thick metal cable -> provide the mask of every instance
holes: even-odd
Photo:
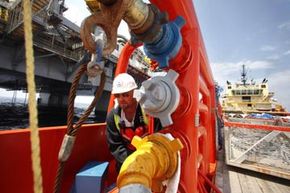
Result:
[[[35,193],[43,193],[42,182],[42,174],[40,160],[40,147],[38,127],[36,100],[35,80],[34,77],[34,57],[33,53],[32,22],[32,17],[31,4],[30,0],[24,0],[23,3],[24,28],[25,41],[26,59],[26,74],[27,84],[29,96],[29,126],[31,130],[30,138],[31,142],[31,147],[32,155],[31,153],[32,161],[33,179],[34,183],[33,188]]]
[[[86,70],[88,65],[84,64],[79,67],[79,68],[76,75],[75,76],[71,86],[69,95],[68,104],[67,126],[67,134],[70,136],[76,136],[78,130],[86,119],[87,119],[90,114],[95,106],[101,95],[105,85],[106,77],[104,70],[101,75],[101,81],[99,86],[95,94],[95,96],[93,100],[88,108],[74,126],[73,124],[74,110],[74,102],[76,95],[77,88],[79,83],[79,81],[82,75]],[[61,188],[62,178],[64,172],[64,168],[65,162],[61,161],[59,161],[56,178],[55,179],[54,189],[54,193],[59,193]]]

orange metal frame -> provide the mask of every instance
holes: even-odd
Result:
[[[33,183],[30,138],[30,129],[22,129],[18,130],[0,131],[0,152],[1,156],[0,163],[0,169],[1,173],[0,178],[0,193],[10,193],[14,192],[29,193],[33,192]],[[66,193],[70,191],[74,182],[75,175],[84,165],[90,161],[111,161],[106,181],[105,180],[106,185],[109,185],[116,181],[116,176],[114,160],[109,151],[108,151],[105,134],[105,124],[93,124],[89,125],[84,125],[79,131],[73,151],[65,166],[63,180],[62,188],[61,192]],[[59,127],[41,128],[39,132],[40,138],[41,165],[42,167],[43,187],[44,193],[53,193],[54,181],[56,175],[58,160],[58,152],[67,128],[64,126]]]
[[[159,9],[167,12],[171,20],[178,16],[182,16],[187,21],[181,31],[183,39],[182,46],[177,56],[170,61],[170,68],[178,72],[180,75],[176,83],[180,90],[181,96],[179,106],[173,115],[174,124],[163,132],[169,132],[181,140],[185,148],[181,152],[182,163],[181,172],[181,176],[179,188],[179,192],[183,193],[196,192],[201,192],[210,191],[211,187],[206,185],[206,180],[198,175],[198,171],[204,176],[208,178],[212,181],[215,175],[216,167],[215,118],[216,105],[215,98],[215,89],[211,71],[197,20],[191,0],[179,1],[170,0],[165,3],[162,1],[152,0],[151,3],[155,4]],[[116,75],[126,71],[130,55],[134,52],[135,47],[127,43],[121,53],[116,71]],[[113,98],[111,95],[109,110],[113,107]],[[199,94],[203,96],[199,101]]]

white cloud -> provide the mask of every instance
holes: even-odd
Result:
[[[83,20],[91,14],[88,10],[87,7],[87,6],[83,0],[76,0],[72,1],[67,1],[66,3],[69,9],[65,12],[64,11],[64,16],[70,20],[71,21],[75,23],[79,26],[80,26]],[[121,21],[121,22],[118,29],[118,34],[124,35],[128,40],[130,37],[129,31],[127,25],[124,21]]]
[[[285,43],[285,44],[290,45],[290,40],[286,40]]]
[[[250,69],[254,70],[265,69],[269,69],[274,68],[274,64],[272,62],[266,61],[261,60],[260,62],[259,60],[255,61],[248,60],[246,61],[239,62],[241,65],[244,64],[250,68]]]
[[[274,46],[266,45],[264,46],[263,46],[259,49],[262,51],[272,51],[276,49]]]
[[[288,22],[283,23],[278,26],[279,29],[283,29],[290,30],[290,21]]]
[[[274,98],[276,98],[283,106],[287,108],[288,111],[290,111],[290,102],[289,98],[290,92],[290,84],[289,86],[290,80],[290,70],[288,69],[289,70],[277,72],[272,74],[268,76],[270,91],[276,92],[275,93]]]
[[[85,3],[85,1],[75,0],[73,1],[67,1],[66,4],[68,7],[68,9],[65,13],[64,11],[64,16],[71,21],[79,26],[80,26],[81,22],[88,16],[90,15],[90,12],[89,12]]]
[[[290,55],[290,50],[287,51],[282,54],[286,55]]]
[[[284,53],[278,54],[269,55],[269,56],[265,58],[268,60],[278,60],[282,58],[283,56],[290,55],[290,50],[285,51]]]
[[[235,62],[221,63],[211,63],[212,68],[215,75],[219,74],[223,77],[228,76],[239,76],[239,72],[242,68],[243,63],[246,67],[252,69],[250,70],[255,70],[264,69],[262,70],[274,68],[274,66],[272,62],[266,61],[259,61],[243,60],[245,61],[241,61],[234,63]],[[234,73],[236,74],[233,74]]]
[[[280,59],[280,56],[277,54],[273,54],[275,55],[268,56],[267,59],[272,60],[276,60]]]

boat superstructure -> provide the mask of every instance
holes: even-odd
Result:
[[[241,114],[250,113],[262,113],[281,114],[285,113],[285,108],[279,103],[274,99],[273,100],[274,92],[270,92],[268,81],[266,78],[260,83],[255,83],[257,82],[247,80],[247,74],[246,70],[245,65],[243,65],[241,75],[241,81],[236,83],[232,83],[228,81],[227,82],[225,93],[222,97],[222,104],[223,112],[228,113],[243,113]]]

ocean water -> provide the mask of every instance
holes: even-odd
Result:
[[[27,101],[23,98],[19,98],[18,97],[16,101],[12,101],[12,98],[4,97],[0,97],[0,130],[6,130],[28,128],[29,126],[29,113],[27,105]],[[38,126],[41,127],[58,126],[63,125],[67,125],[67,108],[43,107],[38,107]],[[97,112],[96,115],[93,110],[85,123],[91,123],[104,122],[106,114],[105,112]],[[74,124],[80,118],[87,108],[89,104],[77,103],[74,110],[75,113],[74,118]]]

